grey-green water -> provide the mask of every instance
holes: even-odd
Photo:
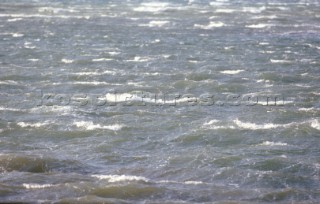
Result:
[[[0,202],[81,203],[235,203],[320,203],[320,197],[320,88],[320,2],[315,0],[293,1],[267,0],[209,1],[205,0],[181,1],[80,1],[17,1],[1,0],[0,6]]]

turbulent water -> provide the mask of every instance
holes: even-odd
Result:
[[[248,203],[272,202],[291,203],[320,203],[320,2],[316,0],[219,0],[213,1],[205,0],[129,1],[75,0],[67,1],[41,0],[37,1],[27,0],[14,1],[0,0],[0,202],[113,203]]]

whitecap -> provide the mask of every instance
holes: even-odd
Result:
[[[210,122],[205,122],[202,126],[202,128],[207,129],[213,130],[226,129],[235,129],[236,127],[232,125],[225,125],[221,124],[221,121],[213,119],[213,120],[208,121]]]
[[[293,123],[285,124],[276,124],[270,123],[262,124],[258,124],[247,122],[243,122],[237,119],[232,121],[239,127],[244,129],[257,130],[265,130],[270,129],[283,128],[287,128],[297,124]]]
[[[14,22],[23,20],[23,18],[11,18],[13,19],[9,19],[6,21],[10,22]]]
[[[163,11],[167,9],[168,9],[168,8],[170,4],[165,2],[148,2],[144,3],[141,3],[140,6],[137,7],[133,9],[134,11],[143,12],[158,12]]]
[[[73,111],[73,107],[71,106],[55,106],[57,105],[52,106],[48,106],[42,105],[44,106],[41,106],[29,109],[30,112],[33,113],[51,112],[55,112],[60,114],[61,115],[66,115],[71,114],[69,113]]]
[[[264,142],[258,145],[263,146],[287,146],[288,144],[287,143],[277,142],[268,141],[264,141]]]
[[[107,53],[110,54],[112,56],[118,55],[122,52],[111,51]]]
[[[17,38],[19,37],[23,37],[24,35],[25,34],[17,33],[12,33],[12,35],[11,33],[12,37]]]
[[[134,58],[130,60],[125,60],[128,62],[146,62],[150,60],[152,58],[144,57],[137,56],[135,57]]]
[[[0,84],[13,85],[19,85],[19,83],[15,81],[11,80],[3,80],[5,81],[0,81]]]
[[[280,60],[270,59],[271,63],[280,64],[284,64],[293,63],[293,61],[287,60]]]
[[[26,111],[22,109],[11,108],[7,107],[1,107],[0,105],[0,111],[15,111],[13,112]]]
[[[245,70],[223,70],[225,71],[220,71],[220,73],[224,74],[228,74],[233,75],[238,74],[244,71]]]
[[[318,110],[313,107],[310,108],[300,108],[297,110],[301,111],[308,112],[314,112]]]
[[[122,129],[124,126],[120,124],[108,125],[106,126],[98,124],[95,124],[91,121],[77,121],[73,123],[76,127],[81,128],[83,128],[87,130],[91,130],[104,129],[117,131]]]
[[[49,122],[44,122],[32,123],[22,122],[18,122],[17,125],[23,128],[31,128],[29,127],[34,128],[39,128],[45,126],[49,124]]]
[[[257,28],[257,29],[261,28],[265,28],[271,26],[268,24],[254,24],[250,25],[246,25],[245,27],[250,28]]]
[[[214,120],[216,119],[212,120],[208,121],[210,122],[205,122],[203,125],[205,126],[214,124],[219,122],[219,120]]]
[[[60,61],[66,64],[70,64],[74,62],[74,60],[70,59],[63,59]]]
[[[218,13],[233,13],[237,10],[231,9],[216,9],[215,12]]]
[[[28,61],[34,62],[38,62],[40,60],[38,59],[28,59]]]
[[[190,184],[193,185],[199,185],[204,183],[201,181],[186,181],[183,183],[190,185]]]
[[[242,11],[244,12],[255,13],[260,13],[265,10],[266,10],[266,7],[264,6],[260,7],[243,7]]]
[[[35,49],[36,47],[37,46],[32,46],[32,43],[30,42],[25,42],[24,45],[25,48],[30,49]]]
[[[40,189],[47,188],[55,186],[56,185],[48,184],[25,184],[24,182],[23,186],[24,188],[29,189]]]
[[[311,127],[315,129],[320,130],[320,125],[319,120],[314,119],[314,120],[311,121]]]
[[[111,183],[118,182],[135,181],[140,181],[147,182],[150,180],[144,177],[138,176],[122,175],[93,175],[91,176],[102,180],[109,180],[107,181]]]
[[[156,27],[162,27],[167,24],[171,22],[169,21],[151,21],[147,24],[139,24],[139,26]]]
[[[110,83],[106,82],[93,81],[89,82],[91,81],[76,81],[78,82],[74,82],[71,84],[78,85],[110,85]]]
[[[225,26],[225,25],[224,23],[219,21],[220,22],[209,22],[209,24],[207,25],[194,24],[194,26],[195,28],[208,29],[216,28]]]
[[[98,58],[96,59],[92,59],[92,62],[100,62],[111,61],[114,59],[108,58]]]

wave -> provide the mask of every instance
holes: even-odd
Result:
[[[315,129],[320,130],[320,125],[319,120],[314,119],[314,120],[311,121],[311,127]]]
[[[92,62],[100,62],[111,61],[114,59],[108,58],[98,58],[96,59],[92,59]]]
[[[135,181],[140,181],[147,182],[150,180],[144,177],[138,176],[119,175],[93,175],[91,176],[99,179],[104,179],[109,180],[107,181],[111,183],[118,182]]]
[[[194,27],[197,28],[208,30],[211,29],[225,26],[225,25],[224,23],[219,21],[220,22],[209,22],[209,24],[207,25],[194,24]]]
[[[122,182],[133,182],[131,181],[138,182],[144,182],[163,183],[173,183],[180,184],[193,185],[208,184],[201,181],[195,181],[191,180],[182,182],[170,180],[164,180],[154,181],[149,179],[145,177],[140,176],[124,175],[92,175],[92,177],[97,178],[101,180],[106,180],[111,183]]]
[[[245,70],[223,70],[225,71],[220,71],[220,73],[224,74],[228,74],[233,75],[238,74],[244,71]]]
[[[154,13],[164,11],[169,8],[170,4],[171,3],[161,2],[145,2],[147,3],[142,3],[137,7],[133,9],[134,11],[141,12],[150,12]]]
[[[56,185],[48,184],[24,184],[26,183],[22,184],[23,187],[27,189],[42,189],[52,187]]]
[[[295,125],[295,123],[285,124],[275,124],[271,123],[261,124],[261,125],[253,123],[247,122],[243,122],[237,119],[232,121],[239,127],[244,129],[259,130],[269,129],[273,129],[277,128],[282,127],[286,128],[291,126],[294,125]]]
[[[151,60],[153,58],[145,57],[135,56],[137,57],[132,58],[134,59],[126,60],[128,62],[146,62]]]
[[[263,146],[286,146],[289,144],[285,143],[279,142],[266,141],[258,145]]]
[[[66,64],[70,64],[74,62],[74,60],[70,59],[62,59],[61,62]]]
[[[301,125],[308,125],[313,128],[319,130],[320,130],[320,125],[319,120],[315,119],[299,122],[295,122],[284,124],[276,124],[272,123],[258,124],[249,122],[245,122],[238,120],[240,119],[236,119],[231,121],[232,123],[225,124],[225,122],[217,120],[210,120],[209,122],[205,122],[202,126],[202,128],[207,129],[237,129],[258,130],[265,130],[281,128],[288,128]]]
[[[139,26],[154,27],[162,27],[170,23],[170,21],[151,21],[147,24],[139,24]]]
[[[262,28],[266,28],[271,26],[268,24],[251,24],[253,25],[248,25],[245,27],[250,28],[258,28],[256,29]]]
[[[137,95],[137,94],[124,93],[120,94],[113,94],[109,93],[107,94],[106,95],[106,100],[110,102],[128,102],[139,101],[148,103],[161,104],[173,104],[187,102],[191,100],[197,100],[198,102],[198,98],[194,97],[188,98],[187,97],[174,99],[172,100],[167,100],[159,97],[155,98],[147,98],[149,97],[142,98],[142,97]]]
[[[280,64],[287,64],[292,63],[295,61],[286,60],[282,60],[270,59],[271,63]]]
[[[25,112],[25,110],[21,109],[12,108],[6,107],[1,107],[0,105],[0,111],[6,111],[21,112]]]
[[[73,123],[76,127],[81,128],[83,128],[87,130],[92,130],[103,129],[116,131],[121,130],[124,126],[125,125],[117,124],[104,126],[99,124],[94,124],[93,122],[89,121],[78,121]]]
[[[46,122],[30,123],[22,122],[18,122],[17,125],[23,128],[39,128],[45,126],[46,126],[50,123],[46,121]]]

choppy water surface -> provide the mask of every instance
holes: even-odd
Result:
[[[0,8],[0,202],[114,203],[205,203],[233,201],[246,203],[275,202],[301,202],[320,203],[320,98],[320,60],[320,2],[315,0],[287,1],[220,0],[214,1],[201,0],[187,1],[81,1],[17,1],[1,0]],[[236,103],[243,97],[259,96],[258,104]],[[275,106],[270,102],[273,96],[282,96]],[[189,98],[177,96],[173,94],[190,94]],[[214,95],[214,98],[203,97],[203,94]],[[231,94],[232,103],[225,102]],[[167,94],[171,94],[168,100],[162,97]]]

